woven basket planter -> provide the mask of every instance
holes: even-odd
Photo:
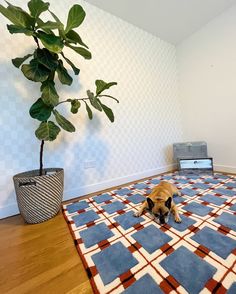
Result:
[[[64,170],[60,168],[50,168],[44,170],[45,175],[39,176],[39,171],[35,170],[18,174],[13,177],[14,184],[16,193],[18,206],[21,214],[25,221],[32,224],[39,223],[43,222],[51,218],[57,214],[60,209],[61,204],[63,195],[64,183]]]

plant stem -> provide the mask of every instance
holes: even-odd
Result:
[[[38,48],[40,48],[38,40],[38,38],[34,36],[35,37],[33,37],[35,42],[36,42]]]
[[[119,103],[118,99],[115,98],[111,96],[107,95],[99,95],[94,97],[107,97],[114,100],[118,103]],[[73,100],[81,101],[88,100],[89,100],[91,99],[87,97],[85,98],[78,98]],[[63,103],[70,103],[70,101],[66,100],[59,102],[55,107]]]
[[[63,103],[70,103],[70,101],[66,100],[59,102],[55,107]],[[90,99],[86,97],[86,98],[73,99],[76,100],[82,100],[80,101],[84,100],[88,100]]]
[[[43,174],[43,152],[44,144],[44,140],[41,141],[40,152],[40,170],[39,175],[42,176]]]

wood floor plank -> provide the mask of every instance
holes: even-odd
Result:
[[[74,245],[73,241],[66,223],[61,212],[54,218],[46,222],[40,224],[32,225],[25,224],[20,216],[13,217],[0,221],[0,233],[1,237],[0,248],[0,254],[1,258],[0,267],[0,293],[18,294],[23,293],[74,293],[92,293],[91,286],[81,260]]]

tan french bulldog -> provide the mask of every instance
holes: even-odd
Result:
[[[178,209],[173,200],[173,195],[181,195],[177,188],[172,184],[165,181],[161,181],[159,185],[154,188],[151,193],[143,203],[138,211],[134,213],[134,216],[138,217],[142,214],[145,209],[147,209],[154,215],[156,219],[159,224],[164,224],[168,222],[170,211],[174,216],[175,222],[180,223],[181,219],[178,212]]]

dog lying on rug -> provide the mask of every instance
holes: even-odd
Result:
[[[154,216],[159,224],[163,224],[167,223],[169,218],[169,214],[172,213],[174,216],[175,222],[180,223],[181,219],[178,212],[178,209],[173,200],[173,196],[176,195],[180,196],[181,195],[177,188],[172,184],[165,181],[161,181],[159,185],[154,188],[151,193],[143,203],[138,211],[134,213],[134,216],[139,217],[140,217],[145,209],[149,210]]]

